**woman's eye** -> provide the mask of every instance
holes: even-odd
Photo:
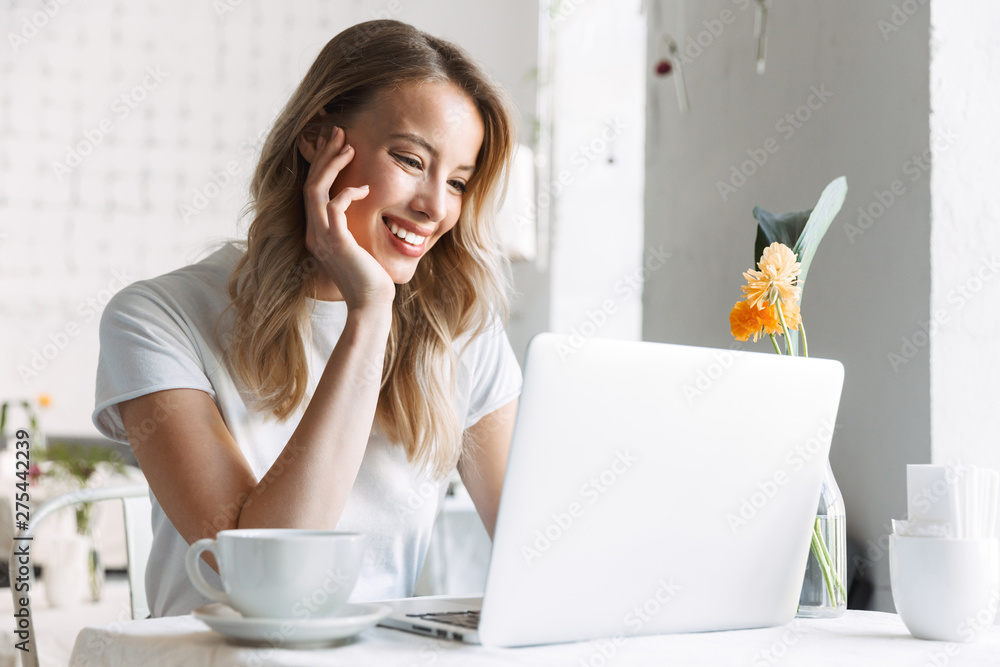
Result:
[[[421,163],[417,160],[410,158],[406,156],[395,154],[394,157],[399,161],[411,168],[418,169],[421,167]]]
[[[419,170],[423,168],[422,164],[419,160],[403,155],[394,153],[393,156],[396,160],[412,169]],[[464,195],[467,191],[467,185],[465,182],[458,180],[452,180],[448,183],[460,193]]]

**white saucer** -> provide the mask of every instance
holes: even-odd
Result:
[[[342,645],[355,635],[373,626],[392,612],[390,606],[366,604],[347,604],[339,610],[337,616],[318,618],[296,618],[282,619],[245,617],[227,605],[215,603],[193,610],[192,615],[216,631],[238,644],[276,648],[316,648]]]

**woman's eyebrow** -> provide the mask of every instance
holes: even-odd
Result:
[[[439,157],[439,151],[424,139],[418,135],[411,133],[398,133],[390,135],[390,138],[407,140],[417,144],[426,150],[430,155],[436,159]],[[457,171],[464,171],[473,172],[475,167],[466,165],[457,167]]]

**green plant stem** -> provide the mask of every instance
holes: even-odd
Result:
[[[774,334],[768,334],[776,352],[776,353],[780,355],[783,354],[780,348],[779,347]]]
[[[820,521],[818,517],[814,524],[814,528],[812,533],[811,546],[812,552],[820,567],[831,606],[836,606],[836,601],[831,580],[830,565],[828,561],[824,556],[825,546],[822,540],[819,525]]]
[[[81,535],[86,535],[90,531],[93,503],[85,502],[79,505],[76,510],[77,533]]]
[[[803,345],[803,357],[809,357],[808,350],[808,346],[806,334],[804,327],[804,323],[800,322],[799,331],[801,332]]]
[[[783,313],[780,300],[775,300],[775,307],[785,338],[785,346],[788,354],[795,356],[791,346],[790,335]]]
[[[829,598],[832,606],[838,606],[841,599],[846,601],[846,592],[838,574],[833,564],[832,559],[820,531],[820,520],[817,516],[814,525],[811,542],[811,550],[820,566]]]

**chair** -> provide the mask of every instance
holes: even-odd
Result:
[[[18,598],[26,597],[23,592],[17,592],[15,586],[18,571],[17,554],[18,548],[33,538],[41,522],[58,510],[85,502],[97,502],[121,498],[123,503],[128,573],[132,619],[143,619],[149,615],[144,582],[145,570],[152,544],[151,509],[148,484],[134,484],[118,486],[86,489],[58,496],[32,512],[29,524],[15,536],[9,562],[10,581],[15,613],[19,610]],[[29,586],[27,626],[15,628],[28,631],[28,651],[21,653],[23,667],[39,667],[36,639],[30,609],[30,594],[34,587],[34,576],[33,567],[28,567]]]

